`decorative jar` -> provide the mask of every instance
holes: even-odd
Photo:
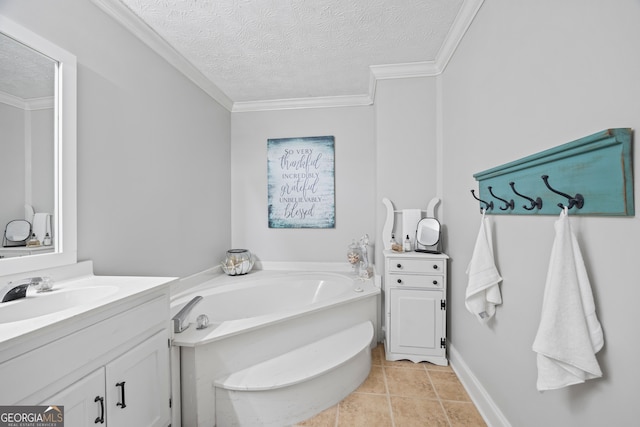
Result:
[[[231,249],[226,252],[226,259],[222,262],[221,267],[225,273],[232,276],[237,275],[242,275],[247,273],[252,269],[254,262],[251,252],[246,249]]]

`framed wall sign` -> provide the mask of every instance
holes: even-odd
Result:
[[[268,218],[269,228],[335,228],[335,197],[334,136],[321,136],[311,137],[268,139],[267,153],[268,169]]]

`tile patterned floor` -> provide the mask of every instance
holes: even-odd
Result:
[[[408,361],[387,361],[384,356],[384,348],[381,344],[372,351],[372,367],[370,375],[360,387],[339,403],[310,419],[296,425],[296,427],[397,427],[486,427],[485,423],[450,366],[443,367],[424,362],[418,364]]]

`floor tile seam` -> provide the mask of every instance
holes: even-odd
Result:
[[[391,423],[391,427],[395,427],[395,422],[393,410],[391,402],[391,398],[389,394],[386,395],[389,415]]]
[[[450,427],[454,426],[453,425],[450,418],[448,413],[445,407],[444,406],[443,401],[439,399],[439,403],[442,410]]]
[[[437,400],[446,418],[447,422],[450,427],[452,426],[452,423],[448,414],[438,391],[431,377],[431,374],[427,371],[429,380],[433,388],[435,395],[436,393]]]
[[[383,380],[385,388],[385,394],[389,395],[389,391],[387,375],[385,366],[383,365],[382,369],[383,375]]]
[[[385,396],[389,394],[387,393],[379,393],[367,391],[355,391],[351,393],[354,394],[370,395],[377,396]]]
[[[446,399],[440,398],[441,401],[445,402],[462,403],[466,403],[475,405],[473,401],[469,400],[462,400],[450,399]]]

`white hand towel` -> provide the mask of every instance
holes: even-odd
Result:
[[[544,293],[540,324],[532,348],[537,354],[537,366],[538,370],[537,389],[541,391],[556,389],[584,382],[589,379],[601,377],[602,373],[595,355],[603,346],[604,342],[602,329],[596,315],[592,292],[584,263],[577,240],[571,229],[566,207],[555,224],[556,235],[552,249]]]
[[[402,212],[402,230],[403,234],[398,242],[403,243],[405,239],[408,235],[412,245],[412,247],[415,247],[415,241],[417,226],[417,224],[420,220],[422,216],[422,211],[419,209],[403,209]]]
[[[50,219],[51,215],[47,213],[35,213],[33,220],[32,231],[36,236],[37,239],[42,243],[47,232],[50,232],[51,228],[51,221]]]
[[[466,272],[468,276],[468,285],[466,291],[465,305],[469,312],[475,316],[482,323],[487,322],[496,312],[495,306],[502,303],[500,290],[498,285],[502,280],[495,264],[490,221],[483,210],[481,223],[471,260],[467,268]]]

